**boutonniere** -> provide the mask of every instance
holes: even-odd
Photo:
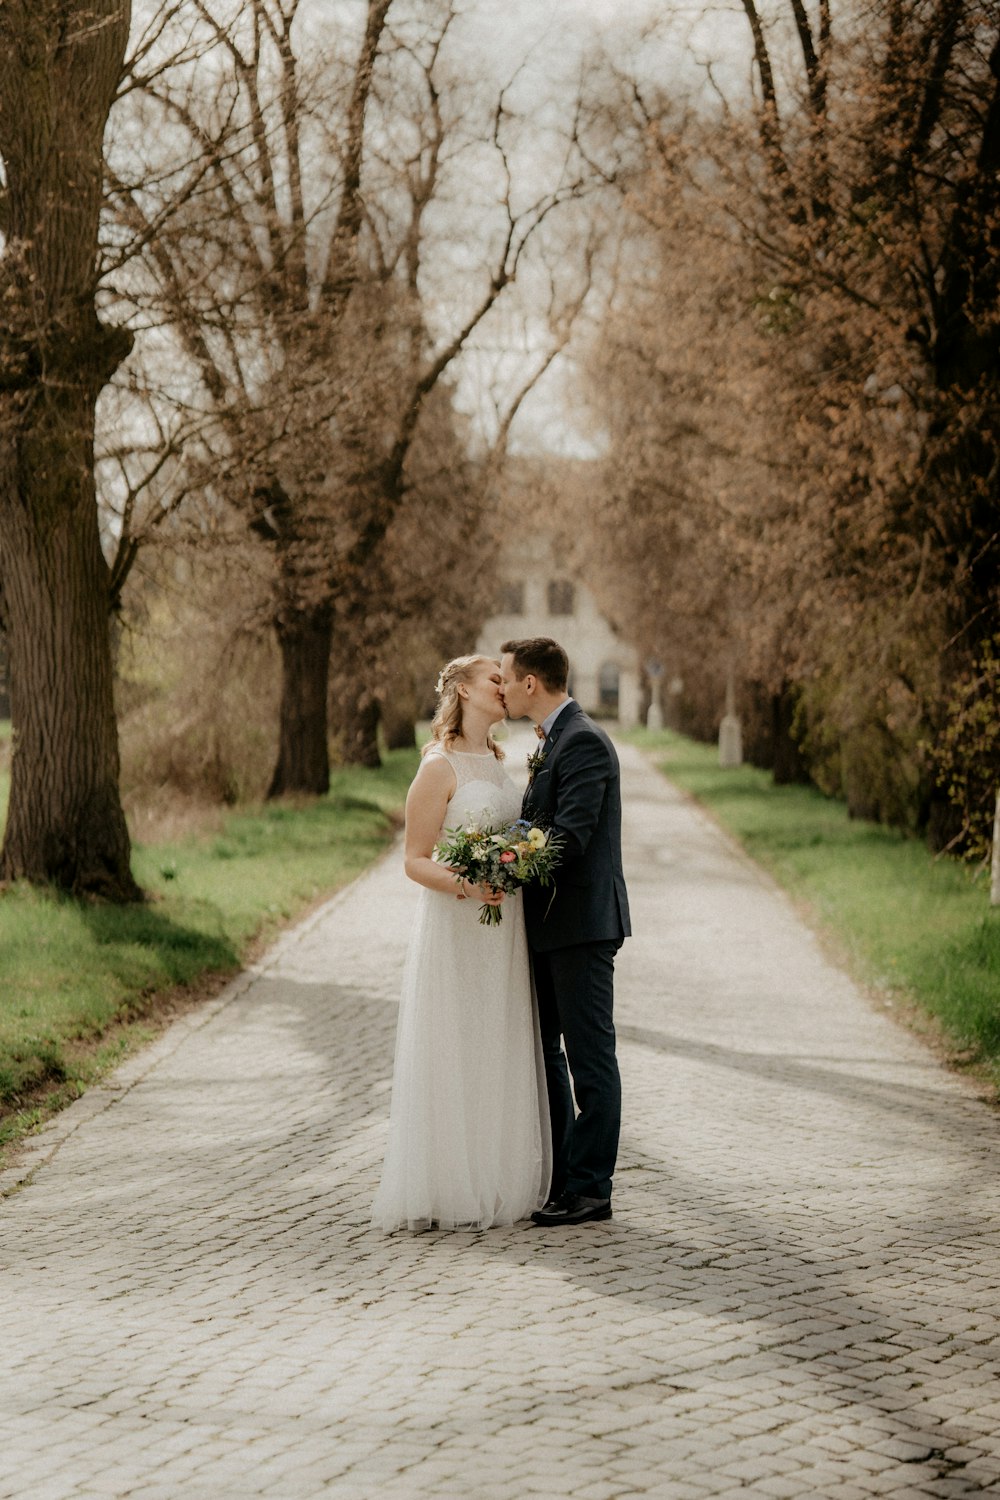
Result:
[[[547,757],[547,752],[540,746],[528,756],[527,764],[529,777],[529,784],[531,784],[542,767]]]

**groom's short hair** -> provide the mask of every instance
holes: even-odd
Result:
[[[569,673],[569,663],[567,653],[554,639],[544,637],[506,641],[501,647],[501,655],[512,655],[515,676],[519,682],[529,673],[537,677],[549,692],[565,691]]]

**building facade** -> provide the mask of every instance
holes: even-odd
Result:
[[[509,638],[541,636],[554,637],[565,649],[570,659],[570,691],[587,713],[599,718],[615,720],[626,729],[639,723],[639,668],[635,650],[620,639],[599,608],[591,591],[556,559],[548,543],[537,542],[504,554],[499,565],[498,611],[485,622],[475,649],[483,654],[496,655],[502,642]]]

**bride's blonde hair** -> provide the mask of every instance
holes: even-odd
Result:
[[[477,666],[486,663],[493,667],[497,665],[496,659],[480,654],[457,657],[446,664],[440,672],[436,685],[438,705],[431,723],[431,739],[423,754],[438,742],[447,750],[462,733],[462,699],[458,691],[460,684],[467,684],[473,676]],[[503,760],[504,752],[492,735],[487,734],[487,745],[498,760]]]

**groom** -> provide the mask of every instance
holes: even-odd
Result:
[[[524,887],[524,911],[536,985],[552,1127],[553,1173],[550,1201],[531,1217],[539,1225],[572,1225],[611,1217],[611,1189],[619,1136],[621,1095],[612,1013],[614,957],[631,928],[621,858],[619,762],[609,737],[567,693],[568,657],[554,639],[540,638],[506,641],[501,648],[501,690],[509,718],[530,717],[541,742],[530,762],[531,778],[523,803],[523,815],[560,836],[563,851],[554,888]]]

